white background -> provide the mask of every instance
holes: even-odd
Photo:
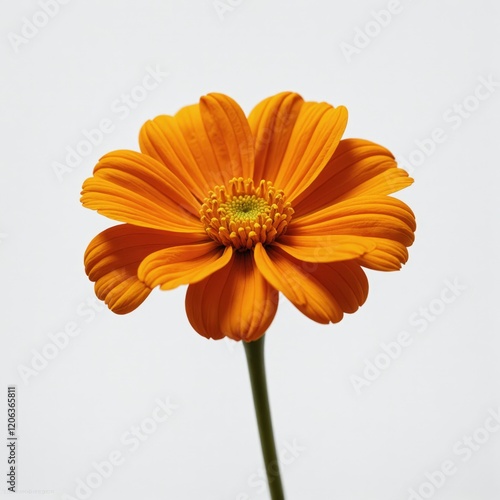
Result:
[[[137,134],[143,122],[159,114],[171,114],[212,90],[229,94],[248,112],[260,100],[282,90],[298,91],[308,100],[326,101],[350,109],[346,137],[362,137],[386,145],[402,161],[410,162],[415,184],[397,195],[413,207],[419,227],[409,262],[400,273],[369,273],[370,295],[362,309],[337,325],[321,326],[305,318],[283,298],[266,340],[268,375],[278,450],[296,446],[281,465],[288,499],[407,500],[412,487],[420,497],[441,500],[497,500],[500,496],[500,432],[489,416],[500,411],[500,351],[498,311],[498,135],[500,123],[499,4],[494,0],[307,1],[223,0],[218,5],[211,0],[170,1],[70,0],[33,32],[26,23],[45,21],[40,1],[22,1],[5,4],[0,21],[2,161],[0,239],[2,303],[0,347],[0,436],[6,435],[6,386],[17,384],[19,411],[19,499],[77,497],[78,479],[95,478],[93,462],[101,463],[118,451],[123,461],[87,496],[96,499],[252,500],[269,498],[258,475],[262,462],[245,360],[241,344],[206,340],[192,331],[184,314],[185,287],[169,292],[154,291],[138,310],[121,318],[105,309],[92,313],[86,301],[94,299],[93,288],[83,270],[82,255],[92,236],[115,223],[80,206],[78,193],[99,157],[114,149],[138,149]],[[114,126],[77,166],[58,177],[53,167],[106,117]],[[159,397],[178,407],[134,452],[122,441],[131,428],[151,421]],[[135,106],[123,108],[122,97],[141,83],[149,67],[169,74]],[[80,332],[52,360],[34,361],[42,353],[54,354],[50,338],[75,322]],[[390,359],[383,350],[405,330],[411,341]],[[435,487],[428,478],[447,461],[454,463],[450,475],[434,474]],[[6,451],[0,453],[1,478],[6,471]],[[390,19],[377,12],[393,8]],[[33,370],[23,381],[22,366]],[[442,142],[428,141],[434,133]]]

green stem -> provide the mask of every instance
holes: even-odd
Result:
[[[273,433],[266,379],[264,357],[264,335],[259,340],[251,342],[243,342],[245,349],[251,384],[261,444],[267,477],[270,492],[271,496],[271,500],[284,500],[284,496]]]

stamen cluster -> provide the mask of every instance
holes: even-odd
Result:
[[[231,179],[227,186],[216,186],[205,199],[200,210],[200,220],[205,226],[208,236],[226,246],[231,246],[240,251],[251,249],[259,242],[268,245],[285,232],[294,212],[289,202],[287,202],[283,191],[275,189],[271,182],[262,179],[256,189],[252,179],[244,179],[240,177]]]

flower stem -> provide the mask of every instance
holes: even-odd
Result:
[[[284,496],[273,433],[266,379],[264,356],[264,335],[256,341],[250,342],[243,342],[245,349],[251,384],[258,427],[268,483],[271,496],[271,500],[284,500]]]

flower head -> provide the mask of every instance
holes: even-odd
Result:
[[[92,177],[83,182],[82,205],[121,223],[102,232],[91,241],[85,254],[85,270],[95,285],[96,294],[113,311],[121,315],[136,309],[157,285],[164,291],[187,284],[186,313],[193,328],[206,338],[259,339],[270,325],[277,310],[279,290],[307,317],[321,323],[339,322],[345,313],[354,313],[367,297],[368,283],[362,267],[385,271],[398,270],[408,257],[407,247],[414,241],[415,219],[408,205],[389,195],[413,183],[386,148],[362,139],[341,139],[348,119],[345,107],[305,101],[297,94],[286,92],[270,97],[256,106],[247,119],[237,103],[223,94],[210,94],[201,98],[199,104],[184,107],[174,116],[160,116],[145,123],[139,134],[140,152],[120,150],[109,153],[97,163]]]

